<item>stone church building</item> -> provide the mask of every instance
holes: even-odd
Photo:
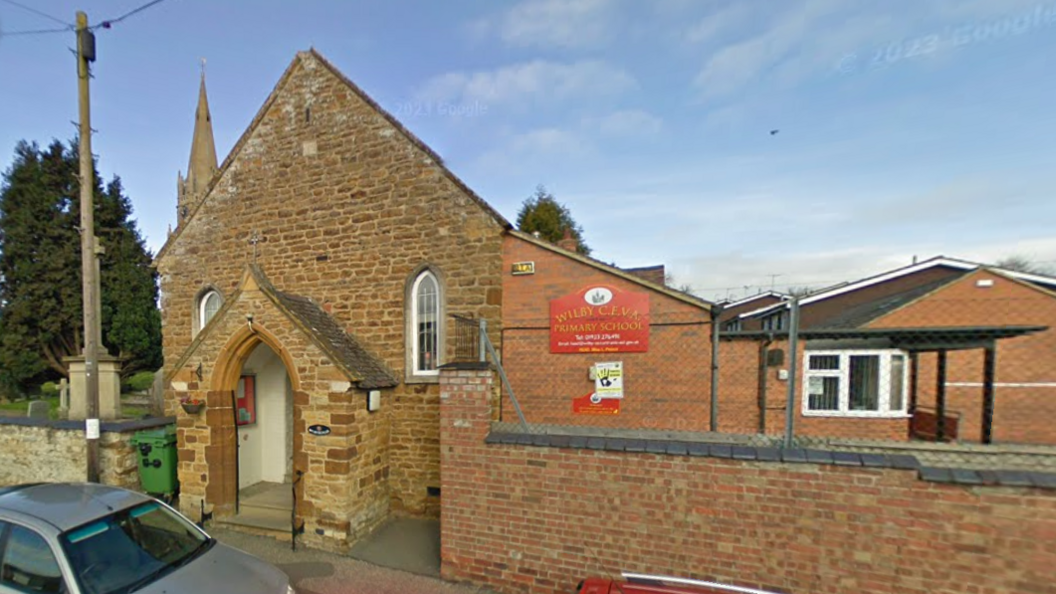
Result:
[[[224,162],[217,163],[203,75],[189,167],[178,183],[178,224],[154,260],[161,277],[167,412],[177,416],[181,511],[196,519],[202,513],[236,519],[252,510],[251,495],[270,485],[281,489],[255,513],[277,530],[303,525],[306,542],[340,551],[394,513],[437,515],[439,503],[439,366],[453,357],[452,314],[483,318],[496,345],[501,331],[503,240],[511,225],[448,170],[439,157],[314,50],[298,53]],[[204,402],[199,412],[187,412],[182,404]]]

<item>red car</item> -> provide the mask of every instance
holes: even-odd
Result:
[[[591,578],[580,583],[576,590],[577,594],[778,594],[774,592],[698,580],[639,574],[622,573],[623,582],[606,578]]]

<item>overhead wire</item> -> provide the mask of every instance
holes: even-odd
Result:
[[[152,0],[116,18],[103,20],[98,24],[89,28],[92,29],[104,28],[108,29],[113,25],[118,23],[138,13],[148,9],[164,1],[165,0]]]
[[[25,10],[58,23],[62,24],[71,29],[74,25],[57,17],[20,3],[13,0],[0,0],[5,3]]]
[[[15,31],[9,32],[0,30],[0,38],[6,37],[23,36],[56,33],[67,33],[73,30],[72,26],[67,28],[57,29],[26,30],[22,31]]]
[[[65,25],[65,28],[14,31],[8,32],[0,30],[0,38],[7,37],[26,36],[74,31],[77,27],[55,17],[19,3],[14,0],[0,0],[0,1],[32,12],[41,16]],[[89,31],[101,28],[108,30],[111,26],[163,2],[165,0],[152,0],[115,18],[102,20],[97,24],[89,27]]]

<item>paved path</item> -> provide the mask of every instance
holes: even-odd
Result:
[[[290,544],[264,537],[249,535],[214,526],[208,529],[210,534],[225,544],[238,548],[271,562],[288,574],[298,594],[493,594],[489,590],[467,585],[453,584],[434,578],[381,567],[340,555],[298,547],[297,552],[291,551]]]
[[[349,556],[378,566],[396,569],[430,577],[439,577],[441,546],[439,521],[429,519],[391,518],[369,536],[354,545],[349,552]]]

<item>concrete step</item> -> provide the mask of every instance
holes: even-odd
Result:
[[[217,523],[234,526],[241,526],[263,530],[289,533],[291,529],[291,517],[289,509],[279,509],[241,504],[237,516],[218,519]]]
[[[240,507],[255,508],[278,509],[289,512],[293,506],[292,486],[288,484],[276,483],[258,483],[258,484],[242,489],[239,497]]]

